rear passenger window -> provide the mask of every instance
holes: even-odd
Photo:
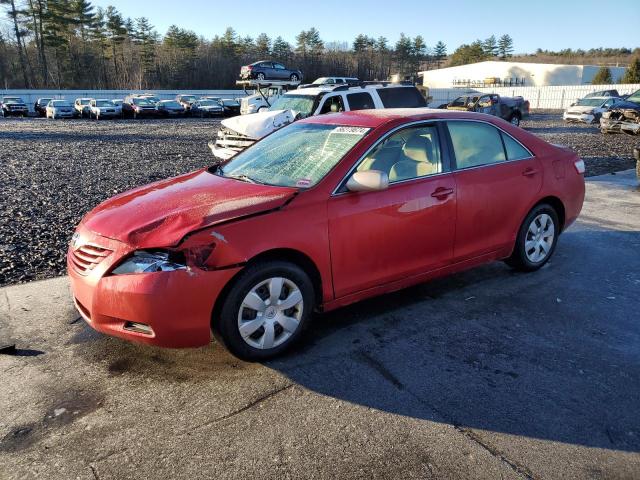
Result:
[[[426,101],[420,92],[415,87],[393,87],[391,88],[379,88],[377,91],[385,108],[411,108],[426,107]]]
[[[357,93],[347,94],[347,99],[349,104],[350,110],[374,109],[375,108],[373,100],[370,94],[366,92],[361,92]]]
[[[520,159],[529,158],[533,155],[509,135],[502,132],[502,136],[504,143],[508,160],[516,160]]]
[[[447,123],[456,159],[457,168],[460,169],[501,162],[506,160],[500,132],[494,127],[485,123],[477,122],[451,121]]]

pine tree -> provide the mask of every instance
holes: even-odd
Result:
[[[291,45],[287,42],[279,35],[273,42],[272,50],[272,54],[275,59],[281,62],[287,63],[292,55],[292,49]]]
[[[262,33],[258,35],[255,41],[255,45],[256,55],[259,58],[268,58],[271,54],[271,40],[266,33]]]
[[[640,57],[636,57],[630,64],[622,78],[621,83],[640,83]]]
[[[498,55],[498,43],[496,39],[495,35],[492,35],[482,43],[483,49],[486,55],[490,57],[494,57]]]
[[[596,73],[592,79],[591,83],[595,85],[612,84],[613,81],[610,69],[608,67],[602,66]]]
[[[513,39],[507,34],[503,34],[498,41],[498,54],[501,59],[504,60],[509,57],[513,55]]]
[[[446,47],[446,46],[442,41],[438,41],[435,46],[434,49],[434,57],[436,62],[437,68],[440,68],[442,62],[446,57],[447,52]]]

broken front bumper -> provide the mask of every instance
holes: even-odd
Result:
[[[71,245],[67,255],[67,268],[74,305],[84,320],[94,329],[105,334],[136,342],[171,348],[196,347],[209,344],[213,306],[222,289],[241,268],[235,268],[212,271],[193,269],[171,271],[116,275],[109,274],[113,266],[132,252],[133,248],[121,242],[97,235],[81,227],[77,230],[82,243],[78,247]],[[104,251],[100,259],[92,261],[88,268],[78,268],[88,263],[80,263],[73,257],[83,255],[81,248],[88,245]],[[145,325],[144,331],[136,325]]]
[[[635,122],[631,121],[619,120],[614,120],[606,118],[601,118],[600,123],[600,128],[603,133],[624,133],[632,135],[640,135],[640,123]]]
[[[254,144],[256,140],[246,136],[227,130],[218,130],[216,141],[211,141],[208,145],[215,157],[222,160],[227,160],[248,147]]]

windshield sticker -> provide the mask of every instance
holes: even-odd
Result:
[[[305,188],[309,187],[311,185],[312,181],[313,180],[306,178],[302,178],[304,179],[299,179],[296,183],[296,187]]]
[[[332,132],[333,133],[353,134],[360,135],[364,135],[371,129],[362,127],[361,127],[340,126],[335,128]]]

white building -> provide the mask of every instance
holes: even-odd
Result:
[[[590,84],[593,78],[600,67],[591,65],[574,65],[527,63],[499,61],[485,61],[477,63],[420,72],[424,85],[430,88],[474,87],[487,86],[537,86],[560,85],[579,85]],[[609,67],[613,80],[616,84],[625,72],[625,67]]]

